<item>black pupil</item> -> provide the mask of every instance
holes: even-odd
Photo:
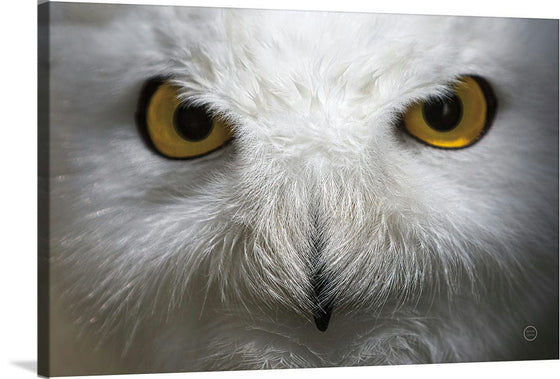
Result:
[[[460,99],[456,95],[452,95],[443,99],[437,99],[426,103],[423,107],[423,116],[428,125],[433,129],[440,132],[445,132],[454,129],[460,122],[462,114],[462,104]]]
[[[205,139],[210,133],[212,129],[213,123],[212,119],[204,108],[195,106],[185,105],[180,105],[176,110],[174,114],[174,125],[177,132],[184,139],[191,141],[199,141]]]

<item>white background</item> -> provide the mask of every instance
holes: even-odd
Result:
[[[0,6],[0,62],[1,66],[0,107],[0,176],[2,224],[0,228],[0,281],[0,378],[31,378],[36,376],[36,341],[37,231],[37,166],[36,99],[37,73],[36,36],[37,4],[31,0],[17,1],[3,1]],[[341,1],[277,0],[266,2],[251,0],[220,1],[216,0],[195,1],[191,0],[120,1],[120,3],[190,5],[293,9],[362,11],[392,13],[469,15],[547,18],[559,18],[558,7],[545,0],[491,2],[487,0],[462,2],[429,0],[413,1],[392,0],[383,2],[348,0]],[[445,377],[459,378],[488,377],[529,378],[533,376],[551,377],[553,372],[559,372],[560,364],[557,360],[532,362],[511,362],[384,367],[317,369],[215,373],[159,374],[146,377],[150,378],[277,378],[289,375],[296,378],[311,377],[407,377],[422,378]],[[146,375],[128,375],[123,378],[144,378]]]

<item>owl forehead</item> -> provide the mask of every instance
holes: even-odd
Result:
[[[209,21],[199,27],[210,29],[213,33],[200,33],[201,37],[192,42],[187,42],[188,56],[182,59],[187,73],[200,84],[208,84],[208,89],[231,95],[230,87],[238,94],[236,86],[254,90],[261,84],[281,94],[295,92],[302,94],[302,86],[312,90],[339,86],[343,80],[348,92],[363,90],[368,83],[377,80],[388,82],[398,77],[398,83],[405,83],[411,87],[427,82],[426,76],[432,80],[456,74],[456,68],[464,63],[464,53],[479,40],[474,19],[468,20],[457,17],[420,16],[278,11],[241,11],[223,11],[204,17]]]
[[[386,120],[390,114],[400,111],[413,100],[433,94],[463,72],[469,48],[479,40],[475,28],[465,26],[473,23],[457,17],[442,17],[277,11],[240,11],[217,11],[203,17],[211,20],[200,26],[212,32],[203,34],[204,38],[188,43],[188,56],[181,59],[176,74],[187,95],[191,94],[212,106],[255,123],[270,136],[294,132],[285,124],[303,126],[297,130],[324,132],[326,128],[346,128],[358,138],[371,127],[363,125],[371,121]]]

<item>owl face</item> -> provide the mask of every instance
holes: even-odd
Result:
[[[558,99],[557,58],[553,24],[542,21],[415,16],[173,8],[124,9],[120,12],[93,11],[94,21],[73,23],[86,7],[53,7],[51,62],[51,124],[52,252],[61,283],[54,283],[63,298],[76,299],[72,314],[93,313],[88,326],[109,339],[125,333],[131,325],[158,325],[138,334],[144,343],[167,340],[166,364],[173,369],[204,367],[302,366],[471,359],[498,349],[491,344],[480,354],[466,333],[512,306],[537,318],[540,301],[525,296],[527,288],[538,288],[544,298],[551,292],[557,259],[557,177]],[[174,158],[158,141],[162,134],[157,115],[165,108],[203,109],[203,116],[227,130],[217,143],[191,153],[189,146],[209,138],[206,132],[190,137],[177,129],[177,115],[169,121],[187,150],[185,159]],[[450,116],[449,130],[480,113],[483,120],[471,141],[460,148],[438,147],[407,121],[416,106],[422,119],[431,108],[437,120]],[[203,336],[216,360],[194,358],[185,353],[195,329]],[[471,107],[459,88],[469,81],[482,84],[483,111]],[[144,102],[137,99],[154,76],[161,80]],[[451,132],[433,127],[425,130],[444,136]],[[156,99],[155,94],[163,85],[170,90]],[[234,346],[233,359],[222,352]],[[390,355],[395,343],[403,353]],[[479,338],[495,338],[486,330]],[[329,352],[320,350],[326,340]]]

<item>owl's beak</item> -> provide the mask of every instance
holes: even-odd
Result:
[[[323,252],[324,246],[324,241],[322,240],[321,225],[317,213],[312,214],[315,228],[312,237],[312,255],[314,262],[314,271],[310,279],[313,289],[313,297],[315,305],[313,312],[314,320],[318,330],[324,332],[327,330],[333,308],[333,297],[328,295],[329,281],[327,276],[324,271],[324,266],[320,263],[320,258]]]
[[[333,308],[332,300],[328,299],[325,293],[326,285],[326,280],[322,274],[322,270],[317,271],[312,279],[316,308],[313,314],[315,323],[319,331],[324,332],[327,330],[331,316]]]
[[[329,323],[332,311],[332,307],[330,307],[326,309],[319,309],[321,310],[315,312],[314,316],[314,320],[317,328],[319,331],[324,332],[327,330]]]

